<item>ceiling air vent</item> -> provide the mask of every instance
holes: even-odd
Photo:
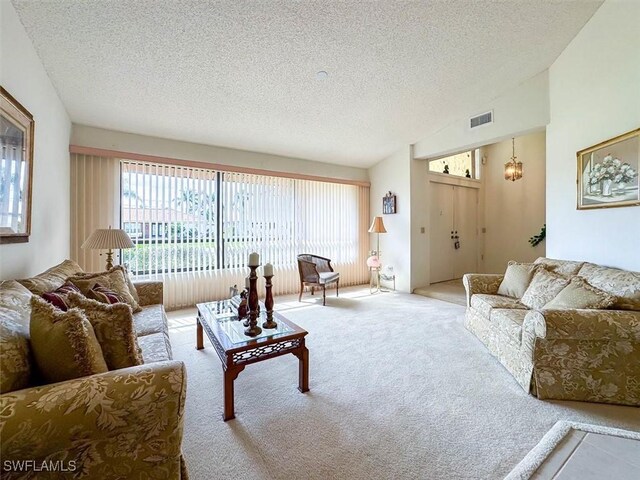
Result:
[[[471,129],[484,125],[488,124],[493,123],[493,111],[490,111],[470,118],[469,127]]]

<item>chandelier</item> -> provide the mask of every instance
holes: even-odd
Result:
[[[506,181],[507,180],[515,181],[522,178],[522,162],[516,162],[517,157],[515,155],[515,140],[516,139],[512,138],[512,156],[509,162],[505,163],[504,177]]]

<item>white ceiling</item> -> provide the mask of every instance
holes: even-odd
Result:
[[[444,1],[246,1],[131,0],[91,1],[53,0],[13,0],[15,7],[74,123],[116,130],[356,166],[366,167],[439,129],[469,111],[479,100],[488,101],[548,67],[602,3],[598,0]],[[324,69],[330,74],[326,80],[316,80],[316,73]]]

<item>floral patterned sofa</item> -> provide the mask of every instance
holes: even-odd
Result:
[[[516,299],[496,294],[504,275],[484,274],[466,274],[463,279],[467,295],[465,327],[475,335],[515,378],[524,390],[542,399],[574,400],[640,406],[640,273],[605,267],[590,263],[556,260],[541,257],[534,262],[565,277],[580,276],[596,288],[615,296],[615,304],[607,310],[586,309],[560,310],[530,310]]]
[[[183,362],[172,361],[166,317],[162,303],[163,291],[161,282],[134,283],[143,310],[133,316],[139,344],[145,364],[57,383],[45,385],[38,381],[29,342],[30,297],[34,294],[19,282],[52,290],[63,284],[66,278],[83,270],[74,262],[68,260],[29,280],[0,282],[0,358],[3,372],[20,372],[26,385],[15,386],[3,384],[0,396],[1,477],[5,479],[58,478],[121,479],[186,479],[187,473],[181,453],[184,403],[186,392],[186,374]],[[69,471],[65,474],[49,473],[41,468],[44,461],[53,466],[57,462]],[[25,468],[19,466],[20,459],[35,462]]]

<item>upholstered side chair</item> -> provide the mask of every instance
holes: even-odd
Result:
[[[305,286],[310,286],[312,296],[316,287],[323,289],[323,307],[326,303],[326,286],[335,283],[336,287],[336,297],[339,297],[339,282],[340,274],[334,271],[331,265],[331,260],[320,256],[309,254],[301,254],[297,256],[300,279],[300,288],[299,301],[301,301],[303,291]]]

